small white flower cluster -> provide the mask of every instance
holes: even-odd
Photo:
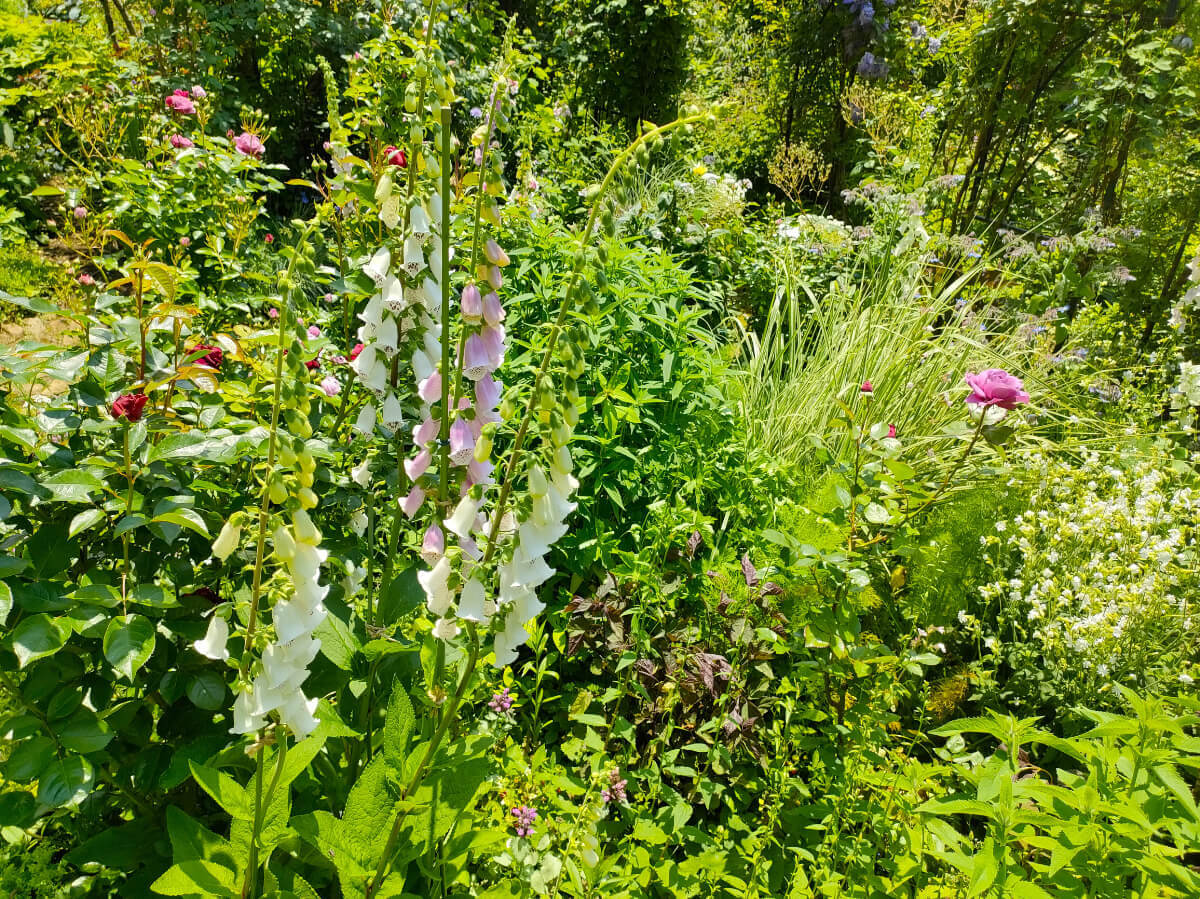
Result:
[[[1020,633],[1038,646],[1053,675],[1082,683],[1164,675],[1151,669],[1174,652],[1186,660],[1200,647],[1200,618],[1192,598],[1200,582],[1196,574],[1196,527],[1200,522],[1200,494],[1163,457],[1107,462],[1090,452],[1076,468],[1044,456],[1030,460],[1036,486],[1029,508],[1010,522],[996,522],[997,535],[985,538],[994,560],[1012,559],[1004,576],[981,588],[983,597],[1001,606],[998,634]]]

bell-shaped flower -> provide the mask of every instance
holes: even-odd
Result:
[[[399,344],[399,335],[396,321],[390,316],[385,318],[375,331],[375,342],[381,352],[390,359],[397,352]]]
[[[522,556],[519,546],[518,550],[509,566],[502,566],[501,577],[501,601],[508,599],[504,587],[520,587],[537,588],[554,574],[554,570],[549,567],[542,556]]]
[[[517,660],[517,650],[528,640],[529,635],[523,626],[524,622],[516,620],[516,616],[509,612],[505,618],[503,629],[495,634],[494,643],[495,664],[497,668],[507,667]]]
[[[412,235],[420,241],[423,242],[431,236],[431,230],[429,217],[424,208],[420,203],[416,203],[412,207],[409,215],[409,219]]]
[[[418,427],[414,429],[413,436],[414,443],[418,446],[425,446],[432,442],[439,434],[440,422],[436,419],[430,418],[426,418]]]
[[[365,566],[358,565],[351,560],[345,560],[344,564],[346,571],[341,583],[345,599],[357,594],[361,589],[366,577],[366,570]]]
[[[463,319],[469,323],[476,323],[480,321],[483,315],[483,304],[479,289],[475,283],[468,283],[463,289],[460,300],[460,309]]]
[[[433,374],[436,370],[436,364],[423,348],[415,351],[412,357],[412,370],[415,381],[418,385]]]
[[[351,469],[351,477],[353,481],[363,488],[367,488],[370,484],[370,472],[368,463],[369,459],[365,457],[360,464]],[[372,413],[372,427],[374,416]]]
[[[356,430],[365,436],[371,436],[374,432],[376,421],[376,410],[373,404],[368,402],[363,406],[355,420],[354,426]]]
[[[424,330],[423,339],[423,347],[427,356],[432,360],[437,360],[441,358],[442,346],[440,339],[440,330],[426,325]]]
[[[461,631],[452,618],[440,618],[434,625],[432,630],[433,636],[441,640],[446,641],[453,639]]]
[[[381,286],[389,272],[391,261],[391,256],[388,247],[382,246],[374,253],[371,259],[364,267],[364,272],[377,286]]]
[[[445,548],[444,536],[440,526],[431,523],[425,531],[420,552],[421,558],[432,567],[443,557]]]
[[[415,277],[425,266],[425,259],[421,241],[412,236],[405,240],[404,251],[404,259],[403,268],[410,277]]]
[[[494,239],[489,238],[486,242],[485,247],[485,255],[489,262],[496,266],[502,267],[508,265],[510,261],[509,257]]]
[[[503,284],[503,276],[500,267],[496,265],[488,267],[486,280],[494,290],[499,290]]]
[[[488,346],[480,335],[476,334],[469,337],[464,346],[463,372],[471,381],[476,381],[495,370],[497,365],[488,350]]]
[[[429,266],[433,279],[438,282],[442,282],[443,278],[441,259],[441,241],[440,236],[435,234],[430,242]],[[450,249],[450,258],[453,259],[455,254],[453,248]],[[437,295],[440,303],[440,288]]]
[[[440,309],[441,295],[440,276],[436,281],[431,277],[427,277],[422,281],[420,298],[423,306],[426,311],[431,314],[436,312]]]
[[[307,700],[301,691],[297,690],[290,695],[278,708],[281,720],[294,734],[297,740],[302,740],[318,726],[319,722],[314,716],[319,701],[315,698]]]
[[[229,634],[228,624],[224,618],[214,614],[211,618],[204,638],[193,643],[194,648],[202,655],[215,660],[224,660],[230,657],[226,646]]]
[[[369,332],[373,334],[383,320],[385,308],[382,293],[377,293],[372,295],[365,306],[356,316],[365,326],[369,326]],[[390,280],[395,280],[392,276],[388,276]],[[360,334],[365,333],[360,329]]]
[[[414,485],[407,496],[401,501],[401,508],[407,518],[412,519],[423,503],[426,495],[424,490],[419,487]]]
[[[465,583],[461,592],[456,614],[458,618],[481,623],[486,621],[488,617],[485,613],[485,604],[487,600],[486,592],[482,583],[477,578],[470,578]]]
[[[408,305],[401,279],[390,274],[382,285],[380,293],[383,308],[395,315],[401,313]]]
[[[469,463],[467,467],[468,477],[472,484],[489,485],[495,482],[492,477],[495,466],[491,461],[485,460],[481,461],[477,458],[473,458]]]
[[[304,543],[313,546],[319,546],[321,539],[321,534],[305,510],[299,509],[293,515],[293,521],[294,537],[298,543]]]
[[[403,410],[395,393],[389,393],[383,404],[381,411],[381,420],[385,427],[394,432],[398,431],[404,421]]]
[[[440,617],[446,614],[453,600],[453,596],[448,584],[451,567],[450,561],[446,556],[442,556],[429,571],[421,571],[417,573],[417,578],[426,596],[426,605],[431,614]]]
[[[291,600],[283,600],[276,603],[272,610],[272,619],[279,642],[288,642],[310,634],[320,625],[327,615],[327,611],[321,603],[312,608],[305,608],[301,603]]]
[[[568,529],[567,524],[558,522],[538,523],[531,521],[526,521],[519,528],[520,543],[519,550],[528,559],[538,558],[545,555],[556,542],[564,536]]]
[[[223,562],[232,554],[237,547],[240,539],[241,531],[240,527],[227,520],[212,545],[212,555]]]
[[[427,377],[420,381],[418,385],[418,395],[423,402],[428,403],[434,403],[441,399],[443,380],[440,372],[435,371]]]
[[[442,220],[442,198],[440,193],[435,193],[429,199],[428,205],[431,219],[434,227],[438,229]]]
[[[479,336],[485,346],[493,371],[503,363],[505,356],[505,332],[503,326],[485,326],[480,332]]]
[[[367,529],[369,522],[366,514],[361,508],[351,513],[348,524],[357,537],[363,537]]]
[[[468,421],[459,416],[451,425],[449,436],[449,457],[452,463],[459,466],[468,464],[474,455],[475,439]]]
[[[488,293],[483,299],[482,306],[482,312],[484,320],[488,325],[494,326],[499,324],[505,319],[506,313],[497,294],[493,291]]]
[[[469,537],[464,538],[460,538],[458,542],[459,547],[465,559],[473,563],[479,562],[482,558],[483,554],[475,540]],[[468,566],[464,564],[464,571],[469,570]]]
[[[428,469],[432,461],[432,454],[430,449],[426,447],[419,452],[416,456],[411,459],[406,459],[403,464],[406,474],[410,481],[415,481],[421,477]]]
[[[255,706],[254,696],[251,691],[243,691],[236,697],[233,706],[234,725],[229,731],[234,734],[246,734],[255,732],[262,728],[265,722],[263,715],[252,713]]]
[[[264,652],[262,659],[263,669],[261,677],[272,690],[298,683],[303,683],[308,674],[307,668],[314,658],[321,644],[319,640],[305,634],[288,643],[271,643]]]
[[[468,493],[461,498],[450,518],[444,520],[443,524],[447,531],[454,534],[461,539],[470,537],[471,532],[474,525],[480,501],[475,499]]]
[[[285,525],[280,525],[275,528],[272,535],[275,555],[284,562],[289,562],[294,559],[296,551],[296,542],[290,530]]]

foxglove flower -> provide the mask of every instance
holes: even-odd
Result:
[[[478,287],[473,283],[469,283],[464,288],[461,295],[460,304],[461,315],[466,322],[474,324],[479,322],[484,313],[483,302]]]
[[[211,618],[204,638],[193,643],[195,650],[210,659],[222,661],[230,657],[226,646],[229,635],[228,625],[224,618],[214,614]]]
[[[212,546],[212,552],[213,556],[223,562],[237,548],[240,538],[241,528],[233,524],[231,520],[226,520]]]

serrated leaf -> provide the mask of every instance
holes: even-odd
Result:
[[[253,821],[253,804],[245,789],[227,774],[190,760],[189,767],[195,782],[218,803],[232,818]]]
[[[151,889],[162,895],[177,896],[240,896],[236,873],[222,865],[200,859],[194,859],[173,865],[151,885]]]
[[[384,753],[388,763],[394,771],[402,772],[408,743],[415,721],[414,711],[406,690],[398,680],[394,683],[385,718],[383,738]]]

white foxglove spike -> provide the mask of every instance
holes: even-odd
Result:
[[[202,655],[215,660],[224,660],[230,657],[226,646],[229,634],[228,623],[221,617],[214,614],[210,620],[204,639],[193,642],[194,649]]]
[[[380,350],[390,359],[398,351],[399,337],[396,321],[388,315],[377,329],[375,336],[376,343]]]
[[[321,541],[321,533],[305,510],[299,509],[293,515],[293,530],[296,541],[314,547],[318,547]]]
[[[278,640],[282,642],[287,642],[311,634],[327,615],[327,611],[323,605],[319,604],[314,608],[306,609],[299,603],[288,599],[276,603],[272,611],[272,619]]]
[[[265,723],[263,715],[254,714],[253,709],[255,704],[253,694],[247,691],[239,694],[233,704],[234,724],[230,731],[234,734],[246,734],[258,731]]]
[[[296,551],[296,543],[289,529],[285,525],[280,525],[273,531],[274,554],[284,562],[288,562],[294,559]]]
[[[301,740],[314,730],[320,722],[313,716],[319,703],[316,698],[306,699],[303,694],[297,690],[278,708],[281,720],[295,735],[297,740]]]

